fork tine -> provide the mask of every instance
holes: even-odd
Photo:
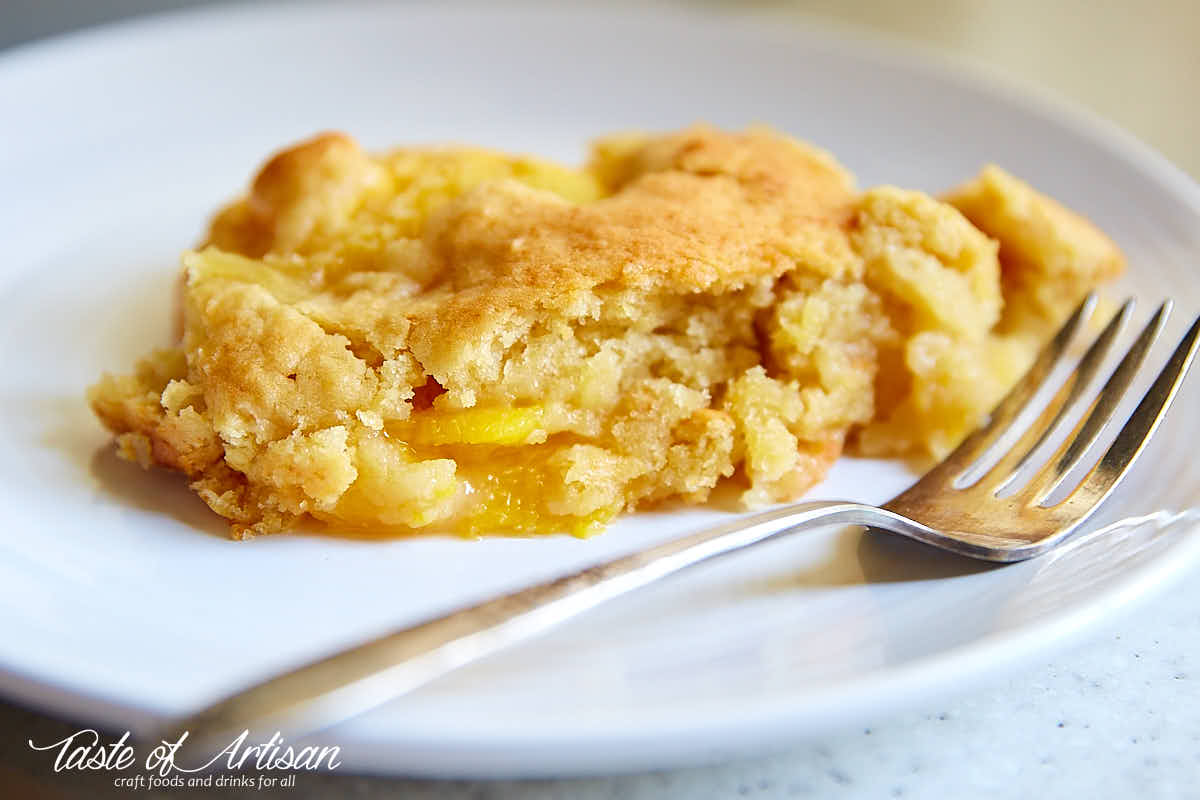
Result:
[[[1160,335],[1171,309],[1171,301],[1166,301],[1159,308],[1117,366],[1093,402],[1091,411],[1060,446],[1048,463],[1052,465],[1044,468],[1036,474],[1022,493],[1029,501],[1039,503],[1059,488],[1070,472],[1079,465],[1085,455],[1111,420],[1128,388],[1140,369],[1150,348]]]
[[[1130,297],[1108,323],[1043,411],[1005,456],[980,480],[980,485],[997,494],[1014,482],[1048,438],[1052,436],[1071,412],[1078,407],[1133,310],[1135,301]],[[1161,307],[1149,326],[1138,339],[1134,349],[1139,349],[1139,356],[1129,372],[1131,378],[1150,343],[1155,339],[1169,309],[1169,301]],[[1127,353],[1126,362],[1131,360]]]
[[[1045,346],[1029,369],[992,412],[986,423],[973,432],[948,456],[931,471],[930,475],[957,481],[964,479],[978,460],[984,455],[1008,429],[1037,392],[1064,356],[1072,339],[1094,310],[1097,300],[1096,292],[1089,292],[1054,336]]]
[[[1111,493],[1127,473],[1157,427],[1178,390],[1183,378],[1196,355],[1200,339],[1200,317],[1197,317],[1131,416],[1100,460],[1073,491],[1058,507],[1065,513],[1082,520]]]

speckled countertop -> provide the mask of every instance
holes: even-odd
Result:
[[[1200,575],[1195,575],[1091,631],[1087,638],[998,682],[907,715],[880,718],[873,724],[800,745],[780,742],[782,753],[756,760],[653,774],[577,780],[498,782],[443,782],[381,779],[342,774],[298,776],[297,786],[280,794],[291,798],[417,798],[421,800],[507,800],[511,798],[675,798],[691,800],[732,797],[935,798],[1191,798],[1200,797]],[[754,4],[755,11],[801,21],[806,13],[831,22],[888,32],[988,64],[1070,96],[1129,128],[1195,175],[1200,175],[1200,150],[1194,146],[1200,118],[1200,7],[1194,0],[1117,1],[1040,3],[1035,0],[799,0]],[[26,740],[56,741],[76,727],[17,706],[0,703],[0,798],[196,797],[198,792],[136,793],[112,788],[112,776],[53,776],[44,754],[29,751]],[[153,9],[198,4],[201,0],[11,0],[0,5],[0,47],[66,29]],[[208,792],[212,797],[259,798],[271,793],[250,789]]]

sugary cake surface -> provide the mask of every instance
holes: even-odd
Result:
[[[698,126],[668,135],[623,135],[599,141],[584,169],[467,148],[412,148],[372,157],[342,134],[325,134],[277,154],[260,171],[247,194],[217,215],[204,248],[184,255],[183,341],[148,357],[129,376],[105,376],[89,393],[91,404],[127,458],[179,470],[238,537],[281,530],[309,517],[332,527],[496,533],[591,532],[620,512],[669,498],[702,502],[721,479],[739,481],[748,506],[793,498],[818,481],[845,447],[866,455],[941,456],[974,426],[1028,363],[1040,342],[1087,290],[1123,267],[1119,250],[1089,223],[993,166],[942,201],[889,186],[858,192],[849,173],[822,151],[763,128],[735,134]]]

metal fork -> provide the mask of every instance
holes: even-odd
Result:
[[[1094,310],[1097,298],[1089,295],[1043,350],[1026,375],[991,414],[989,420],[913,486],[879,508],[854,502],[805,502],[741,518],[381,637],[253,686],[169,727],[172,742],[187,731],[192,739],[210,740],[246,729],[279,731],[295,737],[353,717],[464,665],[540,633],[599,604],[698,563],[782,535],[826,525],[853,524],[897,533],[967,557],[1002,562],[1025,560],[1056,547],[1082,532],[1085,522],[1125,476],[1161,420],[1196,353],[1200,322],[1197,318],[1111,445],[1064,499],[1051,505],[1046,501],[1091,462],[1085,459],[1116,411],[1171,311],[1170,301],[1163,304],[1134,341],[1097,395],[1087,392],[1129,318],[1134,304],[1128,300],[1102,331],[1035,421],[1007,448],[1017,421],[1037,409],[1030,404],[1067,355],[1071,344]],[[1087,411],[1045,464],[1026,477],[1058,430],[1080,410]]]

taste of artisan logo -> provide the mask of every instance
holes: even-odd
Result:
[[[127,730],[118,740],[103,743],[99,732],[89,728],[78,731],[56,742],[40,745],[28,739],[28,746],[34,750],[55,752],[53,771],[58,772],[126,771],[140,767],[145,771],[114,777],[114,787],[133,789],[172,787],[194,787],[289,788],[294,786],[297,771],[336,770],[340,765],[340,747],[311,745],[297,748],[287,744],[280,732],[276,731],[266,741],[248,745],[249,731],[245,730],[214,754],[212,750],[197,754],[194,749],[184,747],[189,735],[185,730],[176,741],[161,740],[141,759],[130,741],[131,735]],[[254,769],[257,775],[227,774],[212,774],[222,769],[232,772]],[[273,771],[290,773],[282,776],[268,774]]]

